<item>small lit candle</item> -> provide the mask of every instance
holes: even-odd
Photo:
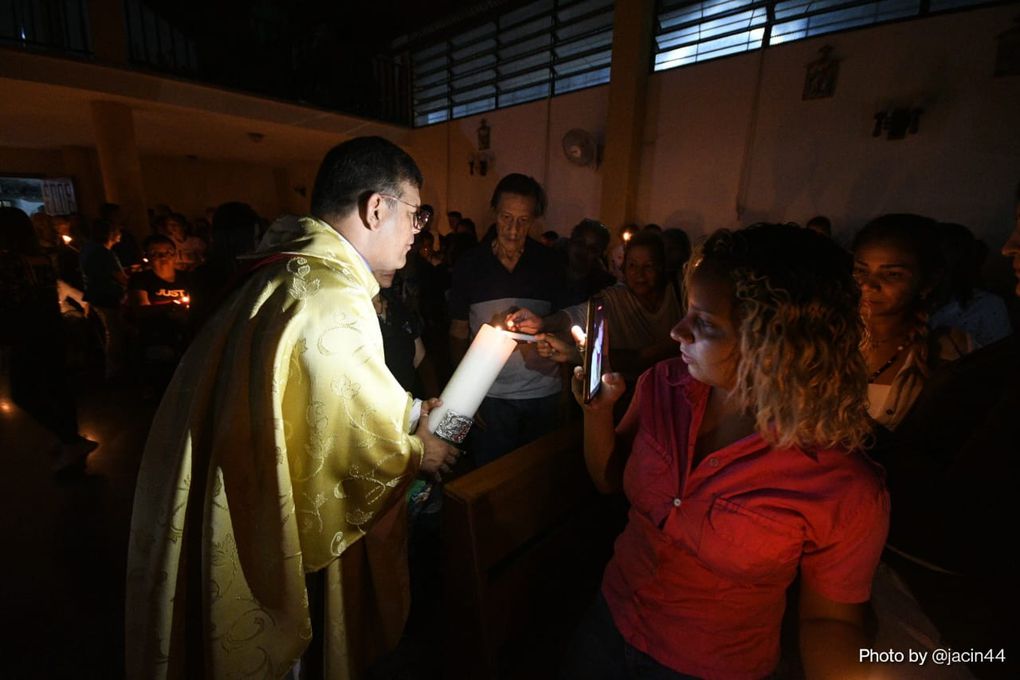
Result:
[[[443,404],[429,413],[428,429],[438,436],[455,444],[462,443],[471,426],[473,416],[514,350],[517,343],[510,334],[484,323],[440,396]]]
[[[72,241],[73,240],[71,236],[66,234],[62,234],[61,237],[65,245],[70,245]]]

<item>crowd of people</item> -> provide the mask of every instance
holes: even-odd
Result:
[[[4,317],[32,319],[3,338],[25,361],[14,360],[13,399],[57,436],[56,466],[77,467],[95,444],[79,436],[63,358],[68,325],[86,323],[101,341],[106,379],[134,378],[167,394],[152,427],[138,482],[129,564],[129,671],[141,678],[188,673],[199,662],[217,675],[252,664],[260,654],[278,678],[304,663],[359,674],[368,662],[367,638],[380,648],[395,645],[410,602],[397,564],[408,541],[397,516],[422,503],[441,513],[434,487],[456,471],[483,466],[577,417],[583,420],[585,463],[597,488],[626,495],[630,510],[599,592],[566,653],[563,675],[571,678],[767,677],[780,665],[780,630],[791,586],[795,584],[801,659],[807,677],[859,677],[859,652],[886,638],[967,649],[1012,648],[1009,617],[1015,603],[1003,522],[1017,475],[1014,461],[1020,409],[1020,350],[1005,300],[981,284],[988,248],[965,227],[913,214],[880,215],[858,229],[848,251],[833,241],[827,218],[715,231],[694,248],[684,230],[626,224],[614,246],[610,229],[595,219],[583,219],[565,236],[539,229],[549,201],[540,183],[525,174],[506,174],[494,189],[487,232],[454,210],[443,235],[419,192],[423,180],[412,158],[386,141],[367,137],[339,145],[324,159],[307,218],[286,217],[268,225],[246,204],[227,203],[194,223],[162,206],[152,213],[151,233],[138,247],[114,205],[85,228],[77,219],[3,211]],[[426,415],[480,327],[487,323],[535,336],[516,349],[483,401],[462,451],[428,433]],[[604,301],[606,370],[598,397],[586,403],[581,389],[584,315],[591,297]],[[224,648],[190,625],[243,626],[263,616],[258,635]],[[185,595],[175,611],[178,583],[215,583],[212,601]],[[328,613],[358,599],[363,635]],[[1002,249],[1020,278],[1020,192],[1016,231]],[[973,664],[977,676],[1005,677],[1006,664]],[[889,603],[890,582],[906,598]]]

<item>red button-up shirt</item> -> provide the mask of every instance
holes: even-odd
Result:
[[[785,592],[800,568],[804,583],[830,600],[847,603],[865,602],[888,530],[889,501],[880,469],[861,453],[836,450],[773,449],[757,433],[707,455],[695,468],[690,467],[710,388],[692,378],[680,359],[660,363],[640,377],[632,403],[617,432],[633,437],[632,450],[624,472],[623,486],[631,505],[628,524],[615,545],[614,555],[606,569],[602,589],[618,629],[629,643],[676,671],[708,678],[760,678],[772,672],[778,662],[780,627],[785,605]]]

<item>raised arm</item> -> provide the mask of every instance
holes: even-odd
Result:
[[[581,365],[574,368],[572,384],[572,391],[577,402],[582,408],[584,421],[583,430],[583,441],[586,466],[595,485],[601,493],[612,493],[621,489],[623,468],[633,436],[633,427],[626,425],[618,432],[613,421],[613,406],[625,391],[625,381],[619,373],[606,372],[602,375],[600,391],[590,403],[584,404],[584,382],[587,378]],[[603,357],[608,347],[608,332],[603,338]],[[623,423],[632,423],[633,419],[625,418]],[[578,338],[579,343],[583,343],[583,336]]]

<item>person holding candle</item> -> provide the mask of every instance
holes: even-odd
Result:
[[[405,491],[414,477],[447,471],[458,455],[453,447],[429,433],[426,416],[439,400],[417,401],[405,392],[386,367],[380,330],[372,300],[379,287],[371,272],[399,269],[426,219],[420,208],[421,173],[412,158],[388,140],[370,136],[346,141],[328,152],[315,179],[310,217],[279,220],[269,228],[258,248],[185,354],[154,418],[139,471],[128,556],[126,669],[128,678],[236,677],[257,671],[262,677],[283,678],[300,661],[302,672],[325,678],[363,677],[370,660],[398,642],[408,610]]]
[[[652,231],[642,231],[633,236],[626,244],[623,267],[623,283],[601,290],[598,294],[605,303],[606,313],[611,338],[610,357],[615,368],[631,384],[648,368],[660,360],[677,355],[676,343],[670,338],[670,331],[682,314],[676,291],[665,275],[665,251],[661,235]],[[556,335],[575,325],[585,327],[588,306],[586,302],[574,305],[543,318],[526,309],[517,310],[508,321],[528,333],[544,332],[536,339],[539,354],[561,363],[579,364],[582,358],[574,346]]]
[[[190,297],[189,277],[187,272],[178,271],[175,267],[176,249],[173,241],[166,236],[155,234],[148,237],[143,244],[150,268],[133,274],[128,281],[129,304],[136,313],[143,307],[157,307],[169,304],[183,305]]]
[[[57,277],[51,263],[42,253],[30,218],[20,209],[0,206],[0,319],[0,346],[10,346],[10,390],[12,401],[59,440],[53,451],[53,472],[59,475],[84,473],[86,457],[99,444],[80,435],[75,398],[67,380],[66,340],[57,300]]]
[[[568,653],[564,678],[762,678],[776,670],[786,590],[800,572],[799,622],[802,657],[807,677],[857,678],[868,672],[857,654],[869,645],[864,633],[865,605],[888,528],[889,502],[879,468],[860,451],[870,431],[866,402],[866,369],[858,347],[863,330],[858,311],[859,294],[843,252],[829,240],[805,230],[779,225],[763,225],[736,231],[718,231],[705,242],[687,269],[688,310],[672,332],[682,356],[658,363],[638,380],[633,403],[615,429],[611,409],[625,389],[620,374],[603,374],[601,394],[584,407],[584,458],[595,485],[604,493],[622,489],[631,503],[628,521],[606,569],[598,601],[583,622]],[[577,368],[573,388],[580,403],[584,377]]]
[[[490,201],[496,220],[495,237],[485,240],[462,257],[454,268],[449,296],[450,315],[451,359],[455,367],[482,324],[495,320],[502,325],[508,312],[524,306],[539,314],[548,314],[568,303],[563,264],[557,254],[529,236],[529,232],[547,206],[543,188],[531,177],[516,173],[505,176],[498,184]],[[502,370],[480,407],[477,416],[480,425],[472,429],[467,445],[477,465],[483,465],[551,431],[559,423],[559,405],[563,384],[558,364],[538,355],[533,343],[521,343]]]
[[[175,270],[176,249],[172,240],[158,233],[148,237],[144,243],[145,256],[151,267],[132,274],[128,282],[129,318],[137,331],[135,357],[147,385],[162,388],[168,380],[186,346],[190,299],[190,272]]]

